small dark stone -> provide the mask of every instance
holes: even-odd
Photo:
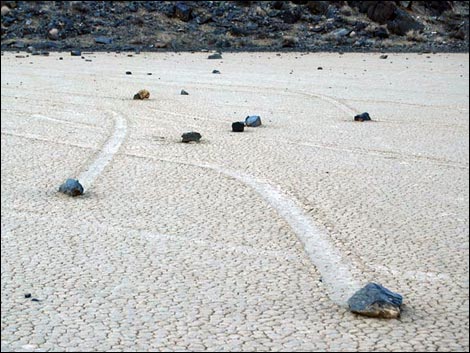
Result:
[[[388,57],[388,55],[384,55],[386,54],[382,55],[381,54],[380,59],[387,59]]]
[[[400,315],[400,308],[404,299],[400,294],[395,293],[380,285],[375,283],[370,283],[355,293],[348,301],[350,311],[364,316],[383,318],[398,318]]]
[[[126,75],[132,75],[132,72],[130,71],[126,71]]]
[[[81,51],[79,50],[72,50],[71,52],[71,56],[81,56]]]
[[[323,70],[323,67],[318,67],[317,70]]]
[[[59,188],[59,192],[61,192],[70,196],[75,196],[82,195],[84,191],[84,190],[81,184],[80,184],[78,180],[74,179],[67,179],[65,183],[62,184]]]
[[[32,298],[31,301],[36,302],[40,302],[40,300],[36,298]]]
[[[220,74],[222,73],[218,70],[214,70],[213,69],[212,74]]]
[[[147,75],[152,75],[152,73],[147,73]]]
[[[59,57],[59,60],[63,60],[63,57]]]
[[[209,54],[208,59],[222,59],[222,55],[219,53],[215,53],[210,55]]]
[[[371,121],[371,119],[368,113],[366,112],[363,113],[358,115],[357,115],[353,118],[355,119],[353,120],[362,122],[365,121]]]
[[[187,143],[194,141],[195,142],[199,142],[199,141],[201,138],[202,137],[200,133],[196,132],[186,132],[188,133],[183,133],[181,137],[182,137],[182,142]]]
[[[261,120],[260,116],[247,116],[245,120],[245,122],[246,126],[255,127],[257,127],[261,125]]]
[[[235,132],[243,132],[244,130],[245,125],[244,122],[236,122],[232,123],[232,131]]]
[[[29,293],[25,294],[24,297],[28,299],[29,297],[30,299],[32,295]]]
[[[182,91],[181,89],[181,95],[189,95],[189,93],[183,89]]]

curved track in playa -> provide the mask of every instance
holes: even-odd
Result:
[[[2,350],[221,350],[468,350],[468,119],[464,119],[468,95],[468,65],[465,56],[433,57],[437,65],[447,65],[447,75],[433,76],[432,65],[421,65],[414,82],[400,90],[403,79],[409,80],[398,55],[389,73],[391,88],[384,89],[384,61],[368,66],[369,77],[363,78],[362,60],[376,61],[371,55],[344,57],[315,56],[272,58],[266,55],[232,55],[223,62],[212,62],[199,55],[151,55],[134,58],[95,55],[92,63],[68,59],[50,68],[56,57],[19,60],[6,53],[2,60],[2,175],[2,261]],[[362,285],[373,279],[405,295],[405,309],[400,321],[376,321],[354,316],[343,307],[347,298]],[[378,122],[370,124],[351,124],[352,115],[361,110],[358,101],[356,81],[368,86],[378,95],[365,107]],[[71,200],[54,191],[66,177],[78,177],[87,191],[83,197]],[[229,131],[230,123],[254,112],[261,115],[265,126],[236,135]],[[204,140],[198,145],[179,144],[180,133],[189,130],[201,131]],[[134,91],[146,87],[152,92],[151,101],[137,102],[129,99]],[[309,69],[327,58],[333,71],[326,77]],[[437,92],[440,81],[453,83],[454,91]],[[440,110],[445,98],[453,109],[443,118]],[[23,299],[28,292],[41,300],[37,303]],[[180,88],[188,88],[191,96],[178,96]],[[208,75],[214,67],[221,68],[222,75]],[[133,77],[122,75],[132,63]],[[294,75],[284,68],[292,65]]]

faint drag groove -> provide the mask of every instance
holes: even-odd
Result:
[[[327,235],[320,231],[312,222],[309,216],[298,206],[296,202],[287,196],[280,188],[272,186],[268,181],[258,179],[248,174],[224,168],[220,166],[208,164],[191,162],[186,162],[127,153],[126,155],[141,158],[146,158],[164,162],[201,168],[211,170],[233,179],[249,187],[260,195],[289,225],[303,245],[304,249],[312,262],[322,276],[323,282],[332,301],[342,306],[346,306],[347,300],[360,288],[360,284],[354,279],[352,272],[358,272],[353,266],[345,261],[340,253],[330,241]]]
[[[110,162],[115,154],[117,153],[127,134],[127,122],[125,118],[113,111],[111,111],[115,119],[115,129],[113,133],[100,150],[98,154],[91,164],[77,177],[78,179],[85,189],[89,188]]]

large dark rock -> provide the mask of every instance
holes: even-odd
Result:
[[[356,121],[362,122],[367,121],[371,121],[371,119],[368,113],[366,112],[363,113],[355,116],[354,119]]]
[[[177,3],[174,10],[175,12],[175,16],[185,22],[187,22],[191,20],[192,18],[192,10],[190,7],[183,3]]]
[[[390,20],[395,16],[395,12],[397,7],[393,1],[377,1],[368,8],[367,13],[368,17],[374,21],[383,24]]]
[[[193,142],[199,142],[199,141],[201,138],[202,137],[200,133],[196,132],[186,132],[188,133],[183,133],[181,137],[182,137],[182,142],[186,143]]]
[[[77,179],[67,179],[59,188],[59,192],[61,192],[67,195],[75,197],[83,194],[84,190],[82,186]]]
[[[420,23],[416,20],[409,14],[405,11],[401,9],[397,9],[395,13],[396,14],[393,20],[387,23],[387,26],[390,32],[402,36],[408,32],[412,30],[416,30],[418,31],[424,29],[424,25]]]
[[[232,131],[235,132],[243,132],[244,130],[244,126],[245,126],[244,122],[235,122],[233,123],[232,124]]]
[[[395,293],[380,285],[375,283],[370,283],[355,293],[348,301],[350,311],[362,315],[371,317],[392,319],[390,318],[398,318],[400,315],[400,308],[404,299],[400,294]]]

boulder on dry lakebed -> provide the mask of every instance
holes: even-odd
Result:
[[[370,283],[355,293],[348,301],[349,308],[351,312],[370,317],[391,319],[400,317],[400,308],[403,302],[403,298],[400,294],[393,292],[378,284],[374,283]]]
[[[186,132],[188,133],[183,133],[181,137],[182,137],[182,142],[184,143],[195,142],[199,142],[202,136],[200,133],[196,132]]]
[[[245,120],[245,122],[246,126],[255,127],[262,125],[260,116],[247,116]]]
[[[83,194],[84,190],[82,186],[77,179],[67,179],[59,188],[59,192],[60,192],[73,197],[78,196]]]
[[[371,119],[368,113],[366,112],[364,112],[364,113],[356,115],[354,118],[355,121],[363,122],[366,121],[371,121]]]

